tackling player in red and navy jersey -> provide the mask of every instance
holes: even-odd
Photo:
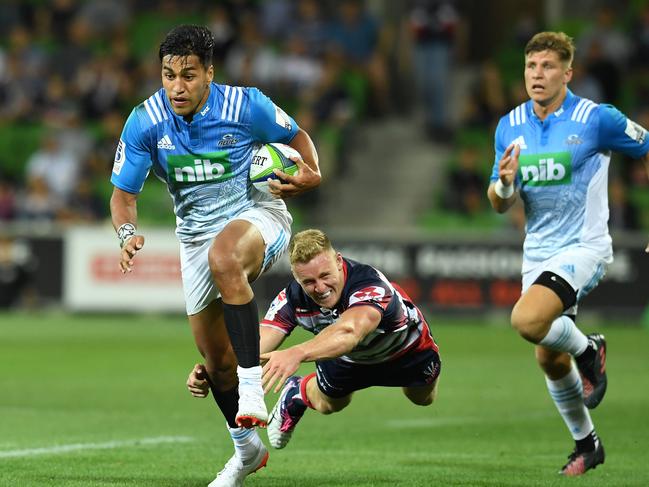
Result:
[[[289,246],[289,254],[294,280],[275,298],[261,323],[261,357],[265,360],[263,380],[266,391],[283,389],[270,417],[268,432],[271,445],[277,449],[286,446],[298,421],[309,406],[324,414],[340,411],[350,403],[353,392],[372,386],[402,387],[404,394],[416,405],[429,405],[434,401],[441,364],[437,348],[423,315],[406,294],[373,267],[344,258],[334,250],[327,236],[319,230],[306,230],[295,235]],[[314,338],[283,350],[276,350],[286,337],[298,326],[314,334]],[[188,386],[193,394],[201,397],[208,394],[204,384],[196,381],[196,368],[189,377]],[[293,375],[302,363],[316,361],[316,373],[301,377]]]
[[[144,251],[144,238],[137,230],[137,197],[150,170],[166,183],[173,199],[180,245],[181,270],[187,313],[197,347],[205,359],[205,377],[226,420],[235,446],[235,454],[209,487],[237,487],[242,485],[246,476],[265,464],[268,454],[253,426],[265,426],[268,418],[261,379],[258,312],[250,282],[271,266],[287,247],[292,219],[281,198],[301,193],[320,184],[318,157],[309,135],[257,88],[237,87],[214,83],[212,61],[215,40],[209,30],[203,26],[182,25],[169,32],[161,44],[159,54],[163,87],[133,110],[126,123],[117,148],[111,181],[115,185],[111,201],[112,220],[121,243],[120,266],[123,272],[131,272],[137,252]],[[284,182],[269,183],[273,197],[255,190],[248,177],[253,152],[258,144],[281,141],[297,150],[303,158],[294,160],[300,169],[294,177],[279,173]]]

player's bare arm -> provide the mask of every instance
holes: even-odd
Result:
[[[300,153],[303,158],[290,158],[295,162],[298,167],[298,172],[292,176],[278,170],[274,171],[277,176],[280,177],[283,183],[277,180],[273,180],[269,182],[270,193],[277,197],[284,198],[295,196],[316,187],[320,184],[321,180],[318,157],[315,147],[309,135],[304,130],[300,129],[289,145]]]
[[[516,202],[516,193],[514,190],[514,184],[519,165],[520,145],[510,144],[505,151],[499,162],[499,180],[489,185],[488,192],[488,197],[493,208],[499,213],[504,213]]]
[[[111,215],[113,225],[121,241],[121,248],[119,265],[122,273],[131,272],[134,264],[133,259],[139,250],[143,249],[144,243],[144,236],[135,234],[137,219],[137,195],[122,190],[116,187],[114,187],[110,202]]]
[[[376,329],[381,320],[381,313],[372,306],[359,306],[346,310],[335,324],[329,326],[312,339],[302,343],[286,349],[262,354],[261,359],[267,361],[263,368],[262,381],[266,393],[274,388],[274,392],[279,392],[286,380],[297,371],[301,363],[340,357],[352,351],[364,337]]]

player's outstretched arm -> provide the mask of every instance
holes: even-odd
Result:
[[[286,380],[297,371],[301,363],[340,357],[352,351],[364,337],[376,329],[380,322],[382,315],[376,308],[367,305],[354,307],[345,311],[336,323],[327,327],[312,339],[286,349],[262,354],[261,359],[267,361],[263,368],[262,377],[262,383],[266,393],[274,388],[274,392],[279,392]]]
[[[144,236],[136,234],[137,214],[137,195],[127,192],[115,187],[111,196],[110,205],[112,221],[119,238],[121,248],[119,265],[122,273],[131,272],[133,265],[133,259],[136,254],[144,245]]]
[[[273,180],[269,182],[269,189],[272,194],[277,197],[283,198],[295,196],[318,186],[321,181],[318,156],[313,143],[308,133],[300,129],[289,145],[300,153],[303,158],[290,158],[295,162],[298,167],[298,172],[292,176],[278,170],[273,171],[283,181]]]
[[[282,344],[286,337],[286,334],[276,329],[266,326],[260,326],[260,354],[266,354],[275,350]],[[262,359],[262,366],[264,362]]]
[[[499,179],[494,183],[490,184],[487,194],[492,207],[499,213],[504,213],[513,205],[516,200],[516,194],[514,186],[515,178],[519,165],[520,145],[510,144],[505,151],[499,162]]]

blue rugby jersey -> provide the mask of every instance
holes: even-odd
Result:
[[[334,324],[345,310],[357,306],[373,306],[381,312],[382,318],[377,328],[367,336],[349,353],[340,358],[348,362],[368,364],[384,362],[398,357],[407,351],[432,348],[437,352],[437,346],[433,340],[428,326],[421,312],[402,291],[388,281],[382,273],[370,266],[347,259],[343,259],[343,269],[345,281],[339,302],[332,309],[322,308],[314,302],[302,288],[296,280],[292,280],[286,288],[281,291],[271,304],[260,325],[275,328],[288,336],[297,325],[316,335],[328,326]]]
[[[129,193],[140,193],[150,170],[167,185],[173,201],[177,225],[176,233],[181,241],[199,240],[213,236],[225,223],[257,201],[264,200],[285,209],[284,201],[255,190],[248,177],[252,154],[258,144],[270,142],[289,143],[298,131],[296,122],[278,107],[258,89],[230,86],[211,83],[209,97],[200,112],[195,114],[190,124],[172,110],[163,87],[133,110],[124,127],[116,152],[111,181],[115,186]]]
[[[649,152],[649,138],[645,129],[629,119],[611,105],[599,104],[577,96],[569,91],[561,107],[542,122],[534,113],[532,100],[525,102],[500,119],[495,134],[495,158],[491,178],[492,183],[498,179],[498,163],[506,148],[512,143],[520,145],[520,163],[515,182],[525,206],[526,224],[523,272],[536,263],[546,260],[567,247],[580,245],[590,247],[608,261],[612,260],[612,247],[608,229],[608,168],[612,151],[620,152],[634,158],[639,158]]]

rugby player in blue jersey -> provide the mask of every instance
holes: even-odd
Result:
[[[167,185],[173,201],[180,247],[181,268],[187,313],[196,344],[205,361],[208,379],[215,399],[225,418],[235,445],[235,454],[210,486],[241,486],[246,475],[265,465],[268,454],[253,426],[266,426],[268,415],[264,402],[259,357],[259,331],[258,312],[250,282],[271,266],[288,246],[292,219],[282,198],[298,194],[318,185],[320,181],[317,153],[308,134],[298,127],[294,120],[257,89],[214,84],[212,63],[214,40],[209,30],[202,26],[182,25],[169,32],[159,47],[162,88],[134,109],[126,122],[117,148],[111,180],[114,188],[110,204],[113,223],[121,243],[120,266],[124,273],[130,272],[137,261],[136,254],[144,249],[144,237],[137,229],[137,197],[150,170]],[[272,196],[255,190],[247,178],[252,154],[257,144],[280,141],[291,146],[303,156],[296,162],[300,170],[295,176],[281,175],[285,182],[271,182]]]
[[[435,398],[441,365],[437,347],[424,316],[406,294],[375,268],[345,258],[333,248],[327,236],[319,230],[305,230],[295,235],[289,246],[289,256],[294,279],[275,298],[261,323],[261,356],[265,361],[263,379],[266,391],[282,392],[271,413],[268,429],[270,443],[275,449],[286,446],[298,422],[308,407],[325,414],[340,411],[350,403],[353,392],[372,386],[401,387],[407,398],[416,405],[430,405]],[[190,374],[187,384],[191,393],[199,398],[208,395],[207,383],[200,379],[202,366],[198,364]],[[277,350],[286,337],[298,326],[314,334],[315,338],[282,350]],[[303,362],[316,362],[316,372],[302,377],[293,375]]]
[[[530,99],[501,118],[495,133],[495,160],[487,197],[498,213],[507,211],[519,197],[523,201],[527,221],[522,272],[522,294],[511,313],[511,324],[522,337],[536,345],[536,358],[545,375],[548,390],[576,444],[560,473],[569,476],[580,475],[604,462],[604,448],[596,433],[588,410],[597,407],[606,392],[606,341],[601,334],[584,335],[575,324],[578,302],[598,284],[612,260],[612,246],[607,224],[609,215],[607,195],[608,168],[612,150],[649,163],[649,139],[647,131],[610,105],[600,104],[573,94],[567,86],[572,76],[574,45],[570,37],[561,32],[543,32],[535,35],[526,45],[524,74],[526,89]]]

